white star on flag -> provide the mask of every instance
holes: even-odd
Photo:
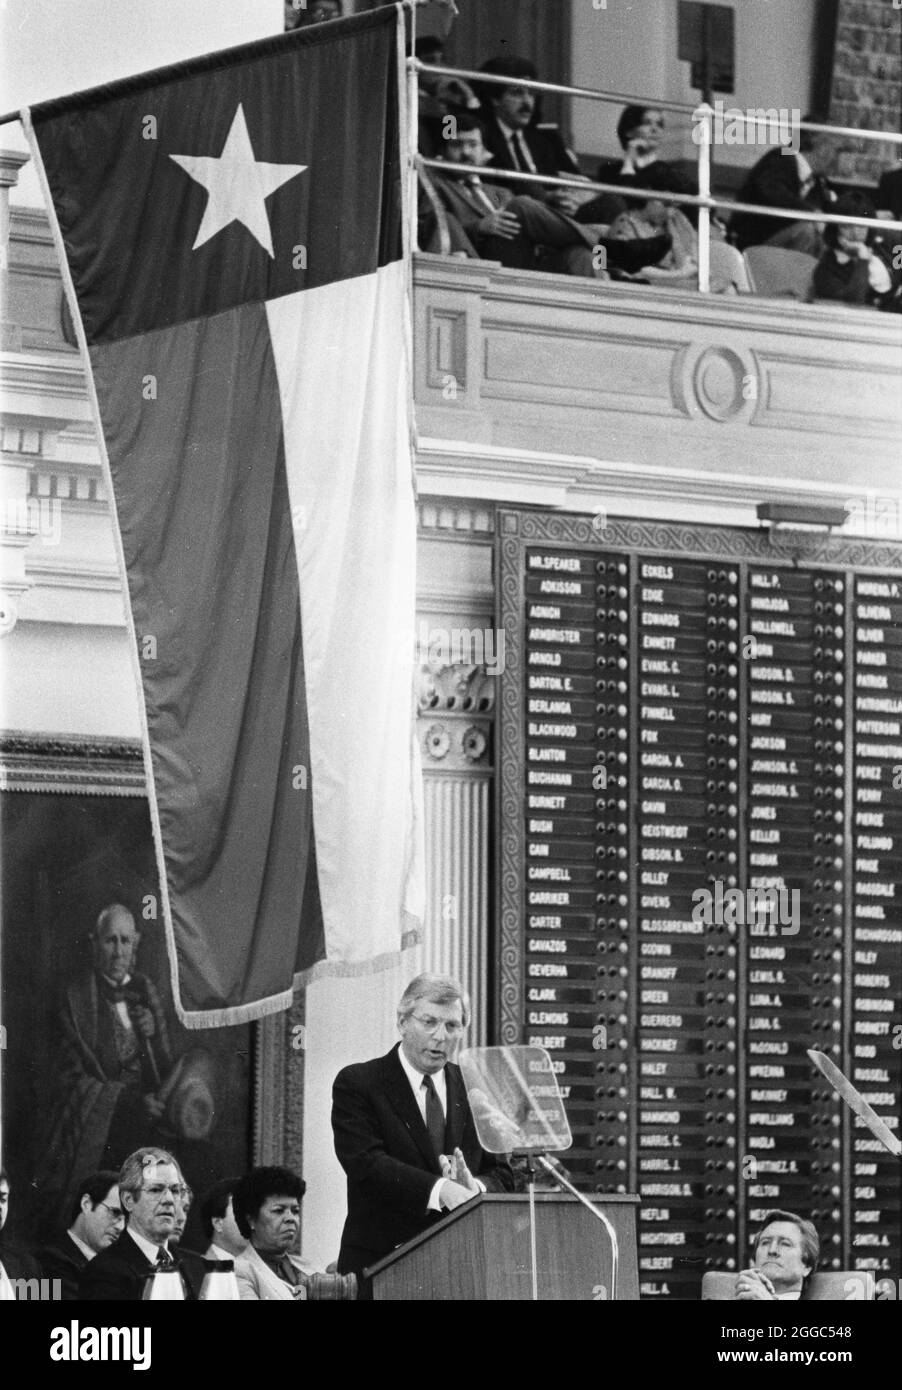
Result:
[[[275,258],[265,200],[282,185],[304,171],[308,165],[279,164],[255,160],[248,132],[243,106],[239,103],[220,157],[169,155],[174,161],[208,191],[208,201],[192,249],[196,249],[234,221],[241,222],[270,256]]]

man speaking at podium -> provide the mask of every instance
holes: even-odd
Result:
[[[357,1274],[483,1190],[513,1190],[513,1175],[506,1160],[481,1150],[460,1069],[452,1060],[470,1016],[469,1002],[460,984],[450,977],[422,973],[409,984],[398,1005],[398,1027],[402,1039],[386,1056],[344,1068],[334,1082],[332,1120],[337,1156],[347,1175],[348,1209],[338,1262],[338,1272]]]

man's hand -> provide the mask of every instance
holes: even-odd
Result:
[[[155,1022],[152,1012],[146,1007],[138,1005],[133,1007],[130,1014],[133,1025],[144,1038],[149,1039],[155,1035]]]
[[[451,1180],[459,1184],[472,1193],[479,1193],[481,1189],[468,1167],[464,1156],[460,1148],[456,1148],[451,1159],[449,1176]]]
[[[152,1093],[148,1093],[143,1098],[143,1103],[146,1111],[151,1118],[158,1118],[163,1115],[165,1108],[165,1103]]]
[[[471,1190],[455,1181],[448,1179],[442,1183],[439,1193],[439,1201],[441,1206],[450,1211],[472,1199],[478,1192],[477,1187]]]
[[[566,188],[553,188],[549,193],[548,198],[549,204],[564,214],[572,216],[582,204],[591,200],[595,195],[591,189],[584,192],[572,187]],[[558,177],[574,177],[572,170],[557,170]],[[583,181],[588,182],[587,178]]]
[[[503,210],[499,210],[482,218],[476,225],[476,231],[483,235],[494,235],[506,240],[511,240],[518,236],[521,230],[520,223],[515,214]]]
[[[773,1301],[776,1297],[773,1285],[769,1278],[756,1269],[749,1269],[741,1272],[737,1279],[734,1298],[739,1301]]]

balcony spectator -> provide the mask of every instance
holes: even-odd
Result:
[[[511,187],[484,182],[479,175],[468,173],[456,174],[450,167],[447,173],[433,177],[434,190],[446,210],[454,250],[499,261],[505,266],[522,269],[541,268],[604,278],[602,266],[593,264],[594,231],[528,195],[515,195]],[[467,164],[483,166],[488,159],[479,122],[468,114],[458,117],[454,138],[445,142],[445,158],[450,165]],[[434,220],[427,212],[421,220],[421,242],[425,249],[436,249]]]
[[[596,173],[596,180],[626,188],[645,187],[657,191],[692,194],[696,192],[695,181],[684,176],[659,156],[665,128],[665,114],[658,108],[629,105],[621,113],[617,126],[617,136],[623,151],[623,157],[603,160]],[[605,199],[614,210],[612,217],[592,219],[613,221],[613,216],[624,211],[634,211],[641,205],[633,199],[619,199],[613,194],[600,194],[597,201],[601,204]],[[602,206],[597,210],[601,213],[606,209]],[[584,208],[581,215],[588,215]],[[588,210],[594,207],[595,199]]]
[[[463,79],[421,71],[418,76],[418,152],[428,158],[442,158],[445,139],[454,129],[453,120],[449,122],[448,117],[456,118],[467,112],[474,113],[479,110],[480,103],[473,90]],[[419,36],[415,42],[415,56],[426,65],[441,65],[444,60],[444,40],[438,35]]]
[[[890,268],[892,251],[882,239],[872,237],[866,227],[831,223],[826,226],[824,233],[825,248],[814,270],[812,281],[812,299],[831,300],[853,305],[889,306],[894,286]],[[874,207],[864,195],[853,192],[841,195],[832,209],[834,213],[847,216],[874,217]]]
[[[574,154],[566,146],[557,125],[542,123],[536,93],[515,80],[537,80],[537,70],[529,60],[511,55],[493,58],[482,64],[480,71],[488,74],[513,78],[510,86],[482,83],[479,92],[482,103],[484,142],[495,169],[562,177],[583,177]],[[592,197],[591,192],[581,193],[578,189],[519,184],[510,186],[567,214],[573,214],[580,205]]]
[[[877,204],[878,214],[889,213],[893,220],[902,220],[902,163],[898,163],[882,174],[879,181],[877,197]]]
[[[285,0],[284,9],[284,27],[287,32],[303,27],[328,21],[342,17],[343,11],[341,0]]]
[[[434,190],[447,212],[452,250],[499,261],[505,266],[522,269],[541,269],[605,279],[609,263],[615,278],[658,262],[671,248],[671,240],[666,231],[643,237],[605,237],[606,228],[582,223],[528,195],[515,194],[510,187],[484,182],[479,175],[449,172],[434,179]],[[479,122],[467,114],[458,119],[456,138],[445,143],[447,163],[484,166],[491,158],[485,150]],[[426,250],[437,250],[435,221],[427,213],[421,221],[421,243]]]
[[[738,201],[791,210],[811,212],[828,210],[837,199],[827,180],[836,160],[836,137],[827,132],[811,132],[803,130],[799,135],[799,153],[793,153],[785,145],[769,150],[751,169],[740,191]],[[765,244],[797,250],[819,257],[824,248],[822,225],[814,221],[791,221],[762,214],[739,212],[733,214],[730,224],[731,237],[740,251],[752,245]],[[819,123],[817,116],[806,116],[804,120]]]

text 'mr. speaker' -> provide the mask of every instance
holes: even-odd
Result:
[[[552,1061],[547,1051],[541,1047],[519,1045],[467,1049],[460,1054],[459,1061],[481,1148],[490,1153],[542,1153],[565,1150],[571,1146],[572,1137]]]

